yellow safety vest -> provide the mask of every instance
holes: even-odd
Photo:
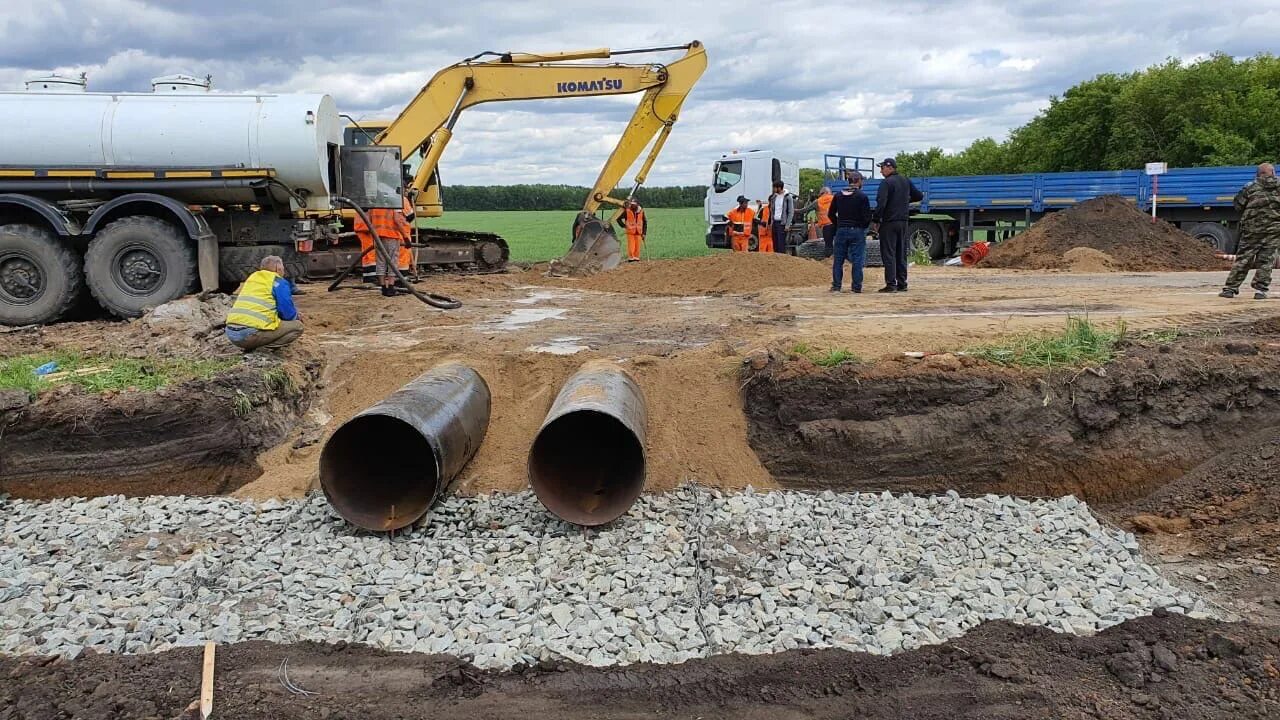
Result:
[[[280,321],[273,293],[274,282],[278,275],[270,270],[257,270],[246,280],[226,320],[227,325],[236,325],[261,330],[273,330],[279,327]]]

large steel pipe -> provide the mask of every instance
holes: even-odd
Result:
[[[585,365],[567,381],[556,398],[535,440],[529,455],[528,470],[531,487],[545,508],[564,520],[584,526],[595,526],[610,522],[625,513],[642,493],[645,480],[646,407],[640,388],[628,374],[608,361],[593,361]]]
[[[486,383],[476,371],[462,364],[448,363],[433,368],[379,403],[348,420],[327,441],[320,457],[320,484],[329,503],[345,520],[368,530],[389,531],[405,527],[420,519],[448,488],[479,447],[487,431],[491,408],[491,393]]]

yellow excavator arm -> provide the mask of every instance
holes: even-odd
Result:
[[[375,144],[399,146],[406,159],[416,152],[423,156],[408,193],[413,197],[418,217],[437,217],[444,213],[436,169],[462,110],[489,102],[645,93],[584,203],[583,213],[594,214],[603,203],[622,205],[608,195],[652,141],[649,153],[636,175],[632,193],[642,185],[665,142],[686,97],[705,70],[707,62],[703,45],[697,41],[681,46],[612,51],[604,48],[541,54],[519,53],[483,53],[439,71],[390,124],[377,135]],[[668,64],[583,63],[579,61],[684,49],[684,56]]]

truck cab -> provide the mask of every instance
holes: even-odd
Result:
[[[773,181],[782,180],[786,192],[799,197],[799,163],[794,160],[780,158],[775,152],[766,150],[754,150],[740,153],[736,151],[724,154],[714,163],[711,180],[704,202],[704,219],[707,224],[706,245],[711,248],[730,248],[730,243],[725,231],[727,213],[735,207],[739,196],[745,196],[754,204],[765,202],[772,192]]]

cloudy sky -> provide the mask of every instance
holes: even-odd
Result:
[[[325,91],[355,117],[391,117],[437,69],[483,50],[546,51],[605,46],[617,49],[704,41],[711,59],[650,179],[650,185],[705,183],[714,157],[730,149],[772,148],[814,166],[825,152],[881,155],[938,145],[953,151],[984,135],[1000,138],[1043,108],[1050,96],[1098,73],[1135,70],[1173,56],[1188,59],[1219,51],[1242,57],[1275,48],[1280,35],[1280,1],[1236,0],[1016,0],[854,1],[838,3],[784,0],[724,3],[656,0],[628,3],[467,0],[463,2],[362,0],[330,5],[320,0],[243,0],[146,2],[138,0],[5,0],[0,10],[0,89],[20,89],[23,78],[51,71],[88,73],[91,90],[148,90],[150,77],[177,72],[212,75],[219,90]],[[442,164],[446,183],[498,184],[520,182],[591,183],[634,108],[631,97],[494,104],[466,112]]]

